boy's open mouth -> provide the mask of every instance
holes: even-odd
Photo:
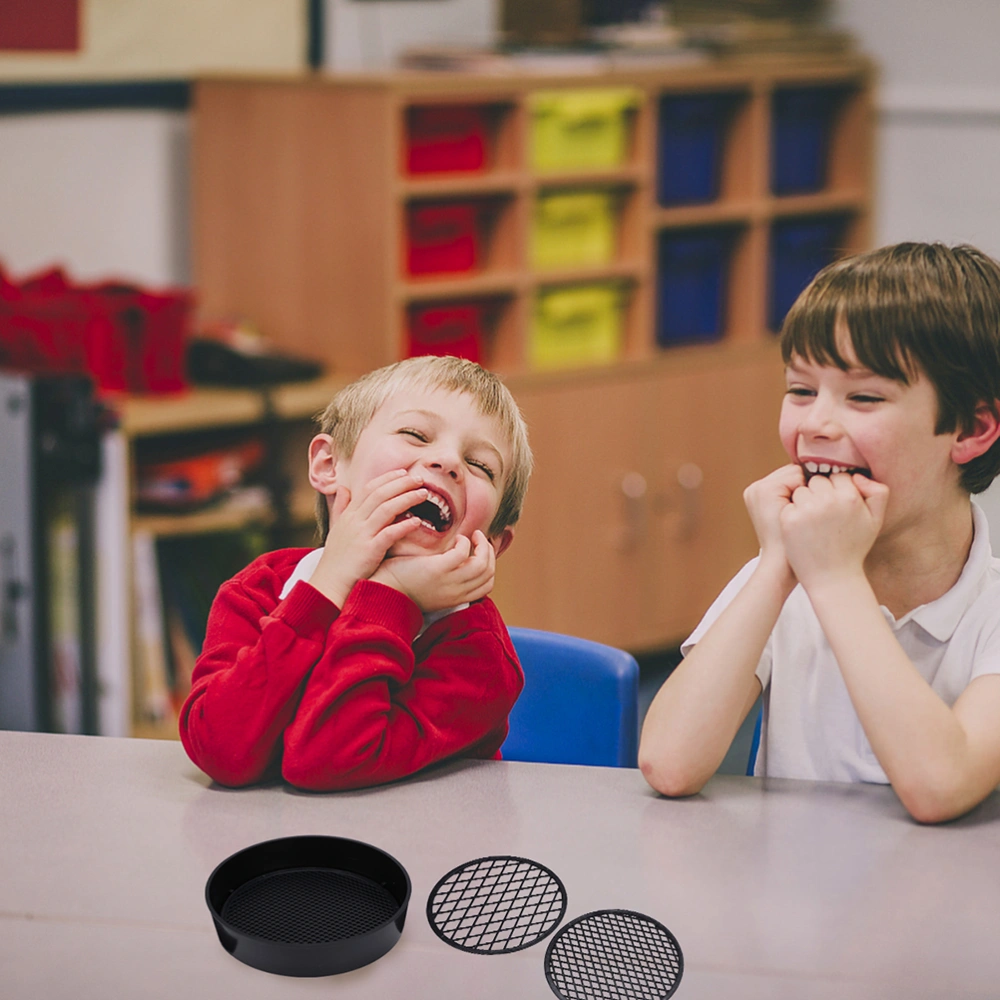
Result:
[[[427,499],[417,504],[401,515],[397,520],[413,517],[418,519],[425,526],[439,533],[444,533],[452,524],[452,512],[448,503],[443,497],[435,493],[430,492]]]
[[[869,469],[862,467],[847,466],[834,463],[819,463],[812,461],[806,461],[801,464],[806,476],[807,482],[814,475],[820,475],[828,477],[836,473],[859,474],[871,479],[871,473]]]

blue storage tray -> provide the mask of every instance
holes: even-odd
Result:
[[[729,259],[738,230],[727,227],[660,234],[659,240],[657,296],[658,302],[657,341],[661,347],[680,343],[710,341],[720,338],[724,331]]]
[[[771,233],[770,254],[769,325],[772,330],[778,331],[787,313],[801,292],[809,283],[818,271],[837,258],[847,220],[845,216],[825,216],[782,220],[774,223]]]
[[[772,96],[771,188],[773,193],[780,195],[815,192],[823,189],[827,184],[830,138],[834,116],[846,93],[843,88],[819,87],[781,89]]]
[[[658,121],[658,200],[663,205],[708,202],[718,198],[725,134],[732,113],[740,100],[739,95],[727,93],[667,96],[660,99]]]

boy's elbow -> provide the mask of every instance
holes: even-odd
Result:
[[[939,796],[928,794],[916,794],[906,795],[898,793],[902,803],[912,818],[919,823],[929,825],[940,824],[954,819],[968,811],[972,806],[958,806],[955,802],[944,800]]]
[[[957,793],[953,790],[941,791],[934,789],[922,789],[908,790],[896,788],[897,795],[911,817],[921,824],[932,825],[948,822],[966,814],[982,801],[983,796],[973,797]]]
[[[705,783],[706,778],[686,772],[660,756],[651,754],[640,747],[638,763],[642,775],[652,788],[664,796],[673,798],[689,796],[700,792]]]
[[[967,783],[964,775],[957,773],[955,769],[940,769],[937,774],[922,772],[916,780],[908,782],[900,780],[893,782],[893,787],[902,804],[913,819],[922,824],[932,825],[947,822],[962,816],[981,802],[990,789],[979,795]]]
[[[216,783],[226,787],[237,788],[248,786],[261,780],[263,776],[263,769],[256,767],[249,767],[242,761],[200,760],[192,758],[197,765]]]
[[[331,779],[329,774],[295,754],[289,753],[287,748],[282,760],[281,773],[283,780],[298,790],[312,792],[333,791],[338,789],[337,783]]]

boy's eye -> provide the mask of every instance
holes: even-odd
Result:
[[[866,394],[855,394],[850,398],[855,402],[866,404],[871,403],[879,403],[884,401],[884,397]]]
[[[408,435],[426,443],[428,439],[424,433],[414,428],[401,428],[398,432],[399,434]]]
[[[486,463],[479,460],[469,458],[468,463],[472,466],[478,468],[484,472],[491,482],[495,481],[495,474],[491,467]]]
[[[806,387],[798,386],[787,387],[786,394],[788,395],[802,397],[808,397],[815,396],[815,390]]]

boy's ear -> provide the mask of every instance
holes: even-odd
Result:
[[[1000,437],[1000,415],[998,409],[1000,401],[994,401],[990,403],[983,402],[976,407],[974,425],[972,431],[959,433],[952,449],[952,459],[958,464],[962,465],[986,453]]]
[[[312,487],[319,492],[329,496],[336,492],[337,486],[337,472],[338,464],[336,450],[331,436],[327,434],[317,434],[309,443],[309,480]]]
[[[491,537],[489,540],[498,558],[510,545],[513,539],[514,533],[513,527],[509,526],[503,529],[499,535]]]

